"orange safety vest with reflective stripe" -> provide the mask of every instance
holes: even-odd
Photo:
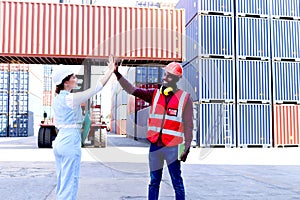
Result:
[[[164,95],[160,94],[158,88],[154,93],[152,100],[152,105],[150,108],[148,123],[148,127],[147,138],[151,143],[155,143],[159,140],[160,130],[162,134],[161,137],[162,143],[166,146],[174,146],[182,143],[183,141],[184,134],[183,113],[183,109],[185,106],[188,99],[189,94],[182,90],[177,91],[171,98],[166,106],[166,99]]]

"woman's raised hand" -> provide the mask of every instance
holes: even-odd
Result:
[[[115,60],[113,55],[111,54],[108,59],[108,63],[107,61],[109,71],[114,71],[115,69]]]

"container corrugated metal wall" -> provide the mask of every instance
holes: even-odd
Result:
[[[135,113],[130,113],[132,114],[127,115],[126,122],[126,135],[131,137],[135,137],[136,135],[135,130],[136,132],[136,125],[135,120],[136,120],[135,116],[136,117]]]
[[[201,50],[200,35],[200,28],[199,19],[197,16],[186,28],[186,39],[185,37],[186,43],[186,61],[189,61],[195,58],[199,53],[199,47]]]
[[[203,15],[199,14],[192,21],[186,28],[186,45],[187,49],[186,56],[186,60],[189,61],[199,56],[209,57],[214,56],[234,57],[234,25],[232,16],[212,15]]]
[[[235,97],[235,65],[232,59],[201,59],[194,62],[196,67],[198,62],[199,64],[198,66],[200,83],[199,90],[200,97],[199,98],[200,101],[219,100],[234,101]]]
[[[1,103],[0,110],[0,114],[7,114],[8,112],[8,102],[9,104],[8,99],[8,93],[4,92],[1,92],[0,95],[0,105]]]
[[[28,55],[54,57],[98,57],[96,58],[106,57],[112,54],[119,57],[130,57],[130,59],[173,60],[181,61],[186,57],[182,54],[184,51],[184,41],[181,39],[184,34],[184,9],[165,9],[125,7],[96,6],[72,4],[56,4],[44,3],[0,1],[0,34],[0,55],[17,56],[26,56]]]
[[[222,104],[223,103],[205,103],[200,105],[200,109],[199,113],[200,117],[199,122],[200,142],[200,146],[207,147],[215,146],[234,147],[236,146],[235,125],[235,105],[226,103]]]
[[[8,135],[7,129],[8,127],[8,115],[6,114],[0,114],[0,137],[7,137]]]
[[[122,120],[117,120],[117,130],[118,130],[117,134],[124,135],[128,134],[126,132],[126,128],[127,124],[125,123],[127,123],[126,119],[120,119]]]
[[[135,79],[136,83],[161,83],[163,74],[164,72],[163,68],[162,68],[158,66],[145,65],[143,66],[137,66],[135,69],[136,74],[134,75],[136,76]]]
[[[271,38],[272,50],[272,58],[275,59],[279,59],[283,58],[290,59],[295,59],[300,58],[300,40],[299,35],[300,25],[300,21],[296,20],[274,19],[272,19],[271,22],[272,40]]]
[[[13,92],[28,92],[29,88],[29,66],[27,65],[11,64],[9,68],[10,68],[10,74],[9,85],[9,89]]]
[[[245,15],[254,15],[265,16],[269,15],[269,9],[270,1],[268,0],[237,0],[236,3],[237,16],[238,15],[242,16]]]
[[[0,64],[0,106],[0,114],[8,114],[8,106],[9,100],[8,102],[9,88],[9,78],[10,80],[9,71],[9,65],[7,64]],[[1,115],[2,116],[0,120],[2,119],[6,121],[2,123],[5,124],[6,124],[7,118]],[[1,125],[1,131],[3,127]],[[0,122],[1,124],[1,120]]]
[[[9,98],[9,113],[12,114],[23,114],[28,113],[28,97],[29,97],[28,93],[10,93]]]
[[[25,137],[29,136],[34,135],[34,119],[33,112],[29,110],[29,65],[15,64],[0,64],[0,76],[2,86],[2,90],[0,92],[0,122],[1,126],[0,135],[2,137],[10,136],[11,137]],[[42,84],[34,84],[34,90],[38,90],[39,86],[42,87]],[[35,107],[38,107],[38,103],[36,103],[33,98],[31,102]]]
[[[127,111],[127,105],[119,105],[117,108],[116,119],[118,120],[122,120],[126,119]]]
[[[127,94],[124,90],[122,91],[121,91],[116,94],[117,100],[117,105],[120,106],[118,105],[123,105],[127,104]]]
[[[276,62],[276,61],[272,63],[273,65],[273,87],[274,101],[275,103],[292,102],[296,103],[296,102],[300,103],[300,62],[286,62],[280,61]]]
[[[183,66],[183,75],[182,79],[178,83],[178,87],[182,89],[183,89],[190,94],[193,101],[198,101],[199,99],[199,66],[196,66],[191,63],[186,64],[188,65]]]
[[[43,83],[43,89],[42,94],[43,92],[43,101],[42,106],[43,111],[47,113],[46,123],[52,123],[53,117],[53,113],[52,108],[51,108],[54,96],[54,88],[52,78],[52,74],[53,66],[49,65],[46,65],[42,66],[44,70],[43,71],[43,79],[41,80]],[[30,103],[31,104],[33,94],[32,96],[29,97]],[[31,75],[30,80],[31,78],[30,82],[31,84],[32,76]],[[39,80],[34,81],[37,83],[38,81]],[[34,75],[37,76],[39,75]],[[39,67],[41,67],[40,65]]]
[[[297,145],[298,147],[300,144],[300,105],[274,105],[274,147],[283,146]]]
[[[298,0],[269,0],[271,1],[272,9],[272,15],[282,17],[282,16],[287,17],[295,17],[299,18],[300,16],[300,1]]]
[[[110,129],[111,129],[110,132],[112,133],[116,133],[116,120],[113,120],[111,117],[110,126],[111,124]]]
[[[9,69],[8,64],[0,64],[0,92],[8,92],[9,88]]]
[[[12,65],[9,65],[10,74],[9,81],[9,111],[10,115],[13,114],[23,114],[28,113],[28,109],[29,85],[29,65],[10,64]]]
[[[237,137],[238,141],[237,143],[238,147],[249,147],[253,146],[270,147],[272,146],[272,108],[270,104],[237,104]]]
[[[236,36],[237,36],[236,40],[237,48],[237,54],[238,58],[243,57],[261,57],[268,58],[270,53],[270,26],[269,19],[263,18],[238,17],[237,19],[237,23],[236,28],[237,32]]]
[[[33,117],[32,115],[28,115],[28,113],[24,114],[10,115],[9,118],[9,125],[8,136],[11,137],[25,137],[29,136],[29,121],[33,121],[34,120],[30,120],[29,117]],[[32,127],[32,124],[31,125]]]
[[[138,111],[136,116],[137,118],[137,122],[136,126],[137,126],[136,132],[137,138],[141,139],[145,139],[147,138],[148,124],[149,113],[150,107],[149,107],[142,109]]]
[[[238,102],[257,101],[262,101],[262,103],[267,103],[265,102],[271,103],[271,70],[270,61],[252,60],[238,60],[237,63],[237,100]]]
[[[200,104],[198,102],[194,102],[193,105],[193,137],[192,144],[190,145],[194,146],[192,145],[196,146],[200,146],[200,127],[199,129],[200,110],[199,112]]]
[[[200,0],[202,1],[196,0],[181,0],[177,3],[176,7],[179,8],[184,8],[186,11],[185,24],[187,24],[199,13],[208,13],[210,12],[222,14],[223,13],[233,13],[233,7],[234,9],[233,0]]]

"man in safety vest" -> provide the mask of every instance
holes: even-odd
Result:
[[[185,200],[185,193],[183,181],[181,174],[181,166],[180,161],[185,162],[188,155],[192,139],[193,121],[193,105],[190,95],[186,92],[177,88],[177,83],[182,76],[183,71],[181,65],[176,62],[171,62],[164,68],[165,72],[163,78],[162,86],[155,89],[136,88],[123,77],[118,71],[118,67],[117,65],[114,71],[120,84],[126,92],[146,101],[151,105],[149,114],[147,138],[151,143],[149,152],[150,182],[148,190],[148,200],[156,200],[159,196],[159,189],[162,176],[164,161],[166,161],[177,200]],[[178,156],[178,145],[184,143],[184,151]]]

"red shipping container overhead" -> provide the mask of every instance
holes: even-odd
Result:
[[[283,105],[274,105],[274,145],[275,147],[282,146],[300,145],[300,105],[293,105],[289,104]]]
[[[95,60],[107,58],[111,54],[123,59],[129,63],[133,60],[138,61],[155,61],[159,62],[178,61],[184,60],[184,10],[180,9],[168,9],[125,7],[98,6],[90,5],[20,2],[0,1],[0,62],[17,62],[50,64],[79,64],[85,59]]]

